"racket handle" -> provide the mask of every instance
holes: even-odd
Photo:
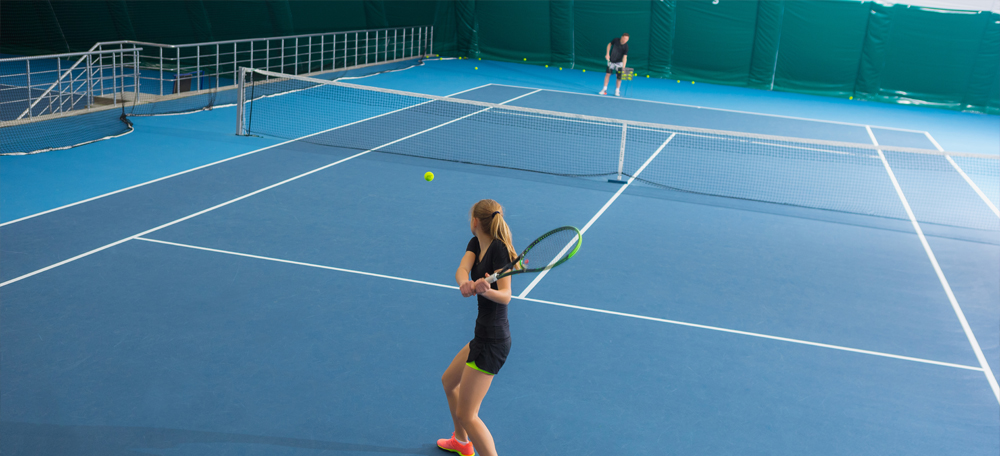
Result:
[[[499,274],[495,273],[486,278],[486,282],[490,284],[491,284],[495,283],[498,279],[498,275]]]

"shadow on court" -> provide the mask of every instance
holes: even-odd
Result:
[[[144,456],[159,453],[155,450],[166,450],[164,454],[172,453],[181,447],[191,445],[203,446],[203,454],[245,454],[265,451],[269,454],[292,454],[302,449],[337,454],[376,454],[435,455],[441,452],[432,444],[425,444],[416,448],[400,448],[295,438],[251,435],[245,434],[142,427],[62,425],[25,423],[4,421],[0,425],[0,454],[11,454],[101,456]],[[250,450],[254,445],[268,445],[268,449]]]

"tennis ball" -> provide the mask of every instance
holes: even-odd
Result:
[[[550,67],[548,66],[550,65],[545,65],[546,68]]]
[[[583,68],[582,72],[586,72],[585,68],[584,70]]]
[[[677,83],[680,83],[680,80],[677,80]]]
[[[475,67],[475,70],[478,70],[478,67]]]
[[[424,175],[424,179],[429,182],[433,180],[434,178],[434,174],[431,172],[426,172]]]
[[[477,59],[481,61],[481,58],[479,58]]]
[[[559,70],[562,71],[562,67],[559,67]]]
[[[852,100],[853,98],[853,96],[849,96],[849,100]]]
[[[525,61],[528,59],[524,58],[523,60]]]
[[[649,78],[650,76],[648,74],[644,77]]]
[[[691,81],[692,84],[695,84],[695,81]]]

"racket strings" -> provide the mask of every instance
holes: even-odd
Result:
[[[521,268],[525,270],[541,270],[566,260],[575,250],[573,247],[577,242],[578,233],[574,230],[561,230],[546,237],[526,251],[521,261]]]

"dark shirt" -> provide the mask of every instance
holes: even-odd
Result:
[[[479,313],[476,321],[475,334],[477,338],[489,340],[502,340],[510,337],[509,326],[507,316],[507,305],[494,302],[481,295],[477,295]],[[495,239],[488,248],[481,262],[479,259],[481,251],[478,237],[472,237],[466,249],[475,255],[475,261],[470,272],[472,281],[484,278],[487,273],[491,274],[507,265],[511,260],[507,250],[502,241]],[[490,287],[495,290],[499,288],[495,281]]]
[[[621,44],[619,36],[611,41],[611,49],[609,54],[610,62],[617,63],[622,63],[623,57],[627,55],[628,51],[628,44]]]

